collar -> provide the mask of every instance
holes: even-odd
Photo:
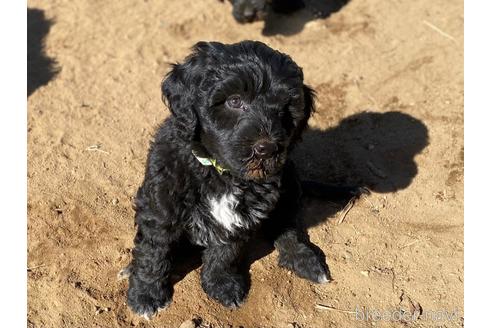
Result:
[[[222,175],[224,171],[229,171],[229,170],[223,167],[218,164],[216,159],[204,157],[200,157],[195,150],[192,150],[192,153],[194,156],[202,165],[207,166],[213,166],[216,170],[218,173]]]

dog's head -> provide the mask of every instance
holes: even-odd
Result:
[[[296,65],[290,57],[272,49],[260,42],[245,41],[230,45],[214,42],[199,42],[194,46],[192,54],[186,58],[184,63],[175,65],[162,84],[163,96],[176,120],[180,135],[196,147],[203,149],[222,166],[228,169],[230,173],[243,179],[262,180],[279,172],[286,160],[288,152],[301,135],[313,110],[313,91],[303,83],[302,69]]]
[[[233,6],[233,17],[240,23],[246,23],[258,20],[261,20],[265,18],[270,7],[270,0],[229,0]]]

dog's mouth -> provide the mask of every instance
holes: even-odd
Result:
[[[269,177],[274,175],[279,172],[285,163],[287,157],[282,154],[276,156],[269,159],[258,159],[253,156],[246,161],[245,168],[244,176],[246,179],[259,181],[260,180],[264,180]]]

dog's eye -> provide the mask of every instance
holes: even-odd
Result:
[[[240,96],[238,95],[233,95],[229,97],[228,97],[226,101],[228,107],[235,108],[239,108],[243,107],[243,102]]]

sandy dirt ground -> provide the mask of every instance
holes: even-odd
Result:
[[[353,0],[328,18],[314,21],[306,12],[241,26],[232,19],[230,3],[213,0],[149,0],[91,1],[29,0],[28,5],[28,233],[28,327],[178,327],[191,318],[204,327],[457,327],[463,326],[463,2],[458,0]],[[357,183],[369,186],[373,194],[359,200],[338,225],[341,215],[338,204],[307,199],[305,213],[311,239],[325,252],[334,282],[315,286],[276,266],[277,252],[264,252],[251,266],[251,289],[246,303],[237,310],[226,309],[206,297],[199,284],[199,263],[174,285],[174,303],[150,322],[132,315],[125,302],[127,281],[116,281],[117,272],[129,262],[134,233],[132,199],[142,179],[147,149],[156,125],[170,114],[161,101],[160,83],[170,63],[181,60],[198,40],[216,40],[228,43],[254,38],[291,55],[304,70],[306,82],[318,92],[317,113],[310,121],[310,129],[293,156],[304,178],[339,184]],[[412,314],[415,320],[406,321],[394,313]],[[378,317],[374,311],[390,313],[395,317]]]

